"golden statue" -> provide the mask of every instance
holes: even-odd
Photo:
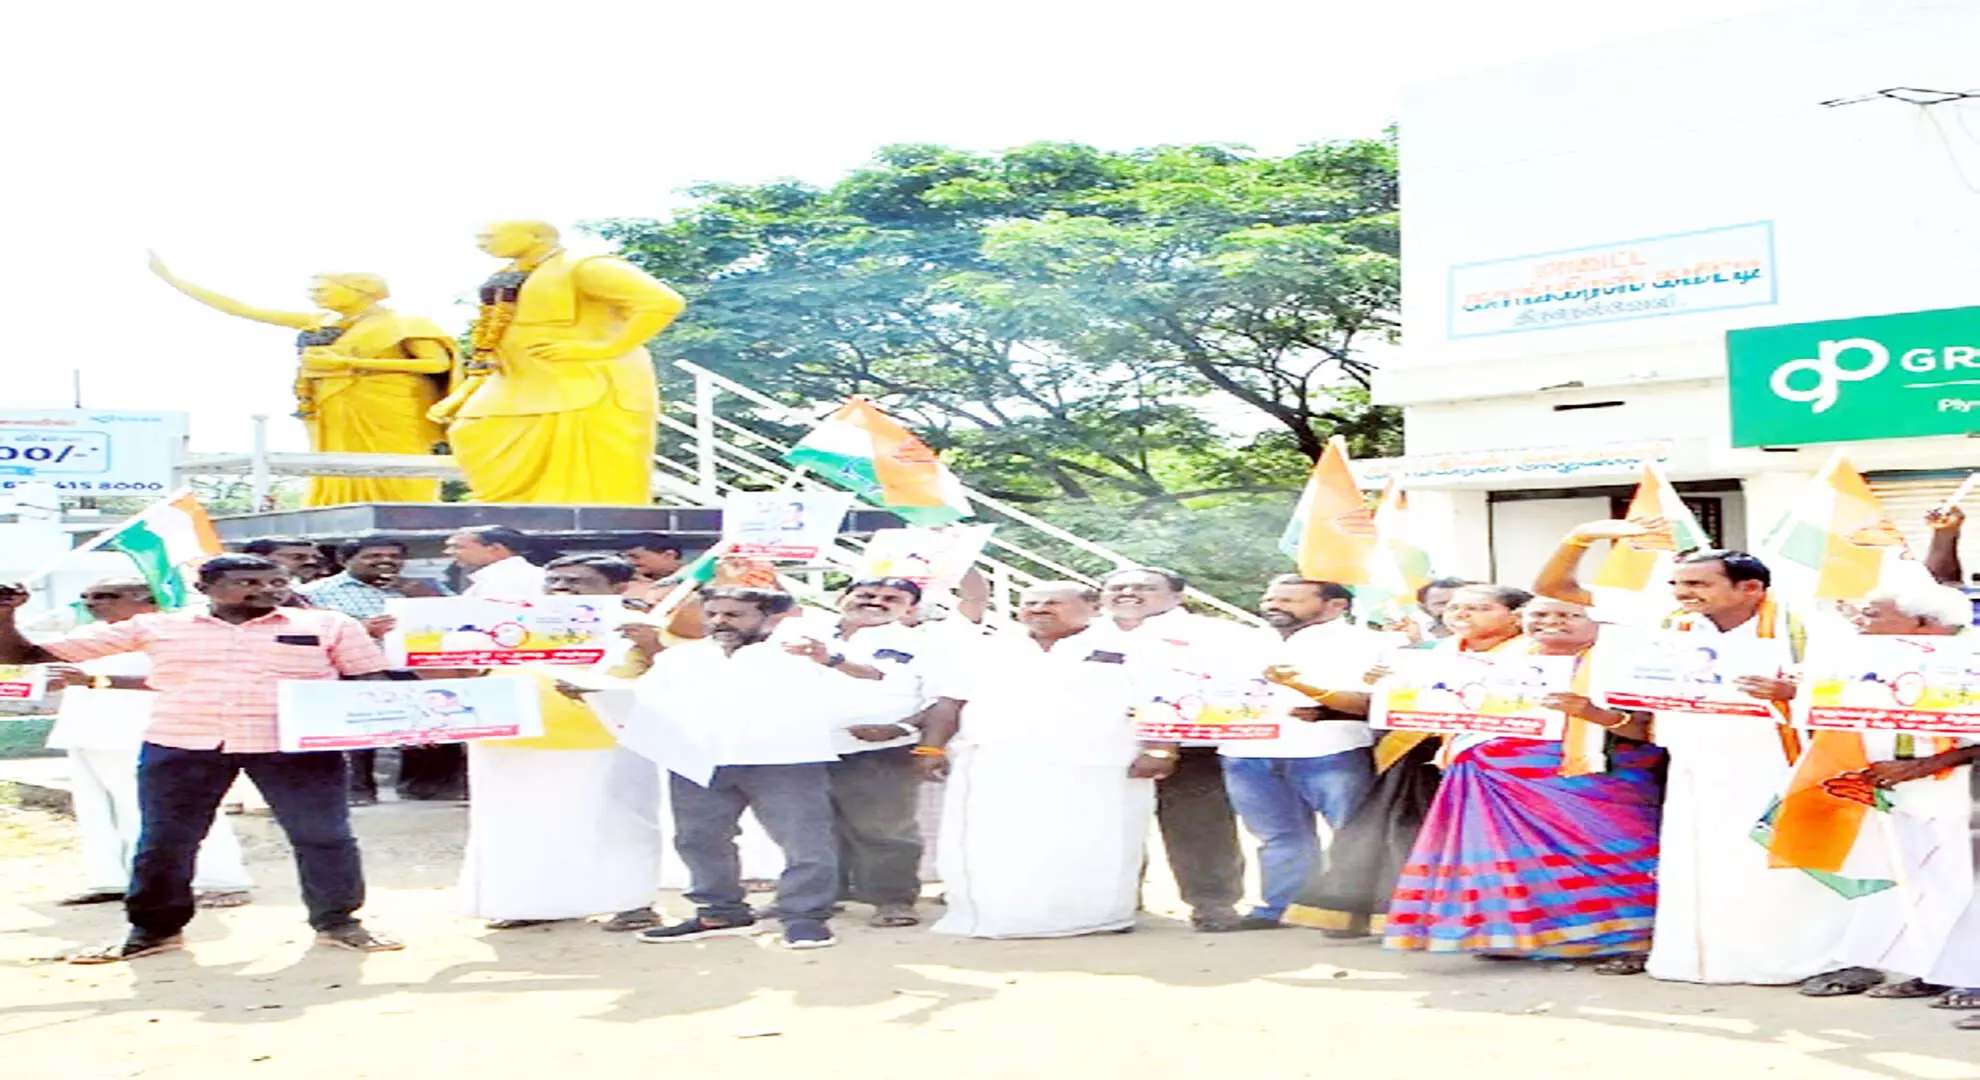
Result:
[[[455,363],[456,343],[437,325],[424,319],[401,315],[378,305],[390,294],[383,278],[367,273],[320,274],[313,279],[308,296],[322,312],[296,313],[256,308],[179,279],[154,254],[149,264],[153,272],[177,290],[223,313],[298,330],[299,371],[295,382],[296,416],[304,421],[312,449],[319,452],[429,454],[444,434],[426,414],[445,393]],[[304,501],[308,507],[373,502],[438,502],[438,479],[311,477]]]
[[[658,405],[657,383],[645,344],[685,309],[685,301],[673,290],[616,256],[573,257],[560,246],[558,230],[540,221],[505,221],[487,225],[477,238],[481,251],[512,261],[483,285],[464,380],[428,415],[449,426],[447,438],[477,502],[649,505]]]

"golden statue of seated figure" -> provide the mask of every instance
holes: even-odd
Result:
[[[313,279],[308,296],[322,311],[302,313],[256,308],[177,278],[154,254],[150,269],[179,292],[227,314],[296,330],[300,366],[295,382],[296,416],[305,422],[312,449],[318,452],[428,454],[443,435],[427,413],[446,393],[458,353],[454,342],[435,322],[396,313],[379,305],[390,293],[383,278],[369,273],[320,274]],[[438,479],[312,477],[303,504],[317,506],[373,502],[438,502]]]
[[[556,228],[536,221],[505,221],[487,225],[477,239],[482,251],[510,262],[483,285],[465,376],[430,415],[448,426],[447,438],[477,502],[645,505],[649,502],[659,396],[652,361],[643,345],[679,316],[686,302],[672,289],[616,256],[575,257],[563,250]]]

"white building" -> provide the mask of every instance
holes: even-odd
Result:
[[[1728,400],[1728,330],[1980,305],[1980,97],[1939,101],[1897,88],[1980,92],[1980,3],[1973,0],[1825,0],[1791,9],[1416,87],[1405,96],[1401,125],[1405,349],[1379,376],[1376,399],[1405,407],[1409,484],[1418,519],[1445,539],[1453,572],[1524,585],[1568,525],[1611,515],[1612,499],[1627,496],[1644,455],[1657,456],[1729,547],[1756,543],[1838,444],[1871,479],[1902,528],[1921,539],[1923,510],[1980,462],[1980,392],[1972,420],[1885,420],[1869,408],[1852,433],[1930,429],[1954,434],[1801,445],[1802,438],[1834,437],[1847,407],[1816,415],[1820,371],[1810,363],[1785,383],[1797,400],[1752,406],[1799,413],[1793,445],[1735,448]],[[1878,387],[1957,385],[1959,366],[1979,386],[1979,309],[1950,319],[1933,356],[1892,359]],[[1864,352],[1838,358],[1844,399],[1862,400],[1849,375],[1875,359]],[[1980,571],[1980,508],[1966,564]]]

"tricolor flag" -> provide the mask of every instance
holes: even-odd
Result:
[[[1282,539],[1280,548],[1294,559],[1303,578],[1355,586],[1371,582],[1371,563],[1378,541],[1375,518],[1349,468],[1345,439],[1335,435],[1328,442],[1309,478]]]
[[[809,470],[848,489],[866,501],[892,511],[909,525],[938,526],[971,516],[972,510],[963,486],[926,444],[863,397],[854,397],[785,453],[785,461]]]
[[[1400,621],[1415,604],[1417,592],[1434,578],[1431,560],[1425,549],[1417,543],[1409,522],[1407,495],[1391,476],[1372,514],[1377,540],[1371,559],[1367,584],[1356,590],[1355,606],[1361,617],[1387,624]]]
[[[221,553],[223,548],[207,512],[194,494],[184,491],[154,504],[112,531],[96,545],[123,552],[135,563],[139,573],[150,585],[160,607],[169,610],[184,607],[194,594],[192,569],[207,558]]]
[[[1642,479],[1624,515],[1631,521],[1657,520],[1661,523],[1645,535],[1617,540],[1590,585],[1641,593],[1669,581],[1673,559],[1677,553],[1711,546],[1708,536],[1658,465],[1646,461]]]
[[[1757,552],[1776,573],[1776,588],[1785,594],[1832,600],[1858,600],[1881,588],[1931,580],[1921,564],[1912,559],[1904,540],[1863,476],[1838,451],[1765,538]]]

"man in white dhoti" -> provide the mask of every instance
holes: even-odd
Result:
[[[1980,942],[1959,939],[1980,934],[1980,914],[1961,936],[1955,926],[1976,907],[1975,871],[1970,842],[1971,763],[1980,757],[1980,745],[1971,740],[1867,730],[1859,734],[1870,766],[1861,774],[1890,798],[1889,820],[1865,827],[1881,831],[1898,886],[1851,902],[1852,918],[1834,961],[1843,970],[1817,976],[1802,985],[1804,995],[1831,996],[1868,991],[1868,996],[1891,999],[1944,997],[1980,983]],[[1855,623],[1864,635],[1948,636],[1962,633],[1970,618],[1970,603],[1962,592],[1942,586],[1925,586],[1871,596],[1855,608]],[[1884,970],[1912,977],[1882,986]]]
[[[1773,653],[1776,675],[1739,677],[1734,684],[1752,699],[1769,703],[1770,715],[1757,717],[1701,712],[1657,712],[1655,740],[1669,751],[1670,763],[1660,835],[1659,893],[1647,973],[1658,979],[1705,983],[1794,984],[1825,971],[1850,919],[1848,901],[1800,869],[1771,867],[1769,850],[1753,838],[1757,827],[1791,781],[1801,737],[1783,723],[1797,686],[1790,674],[1802,656],[1806,627],[1770,595],[1771,572],[1762,561],[1744,552],[1708,549],[1682,554],[1675,560],[1671,587],[1681,611],[1664,621],[1668,628],[1697,635],[1703,644],[1720,637],[1762,640]],[[1536,583],[1538,594],[1586,605],[1593,599],[1572,577],[1572,568],[1593,540],[1643,533],[1640,523],[1596,522],[1576,527]]]
[[[545,733],[538,738],[472,743],[468,751],[470,785],[469,834],[458,888],[467,914],[490,920],[489,929],[506,930],[615,911],[603,929],[626,932],[654,926],[659,918],[650,905],[659,882],[658,773],[652,763],[626,749],[589,705],[558,692],[558,677],[570,669],[533,670],[539,681]],[[577,555],[554,560],[543,569],[545,595],[619,595],[634,578],[633,566],[615,555]],[[609,653],[592,674],[633,677],[630,644]]]
[[[968,658],[966,703],[930,711],[917,753],[948,779],[938,856],[948,907],[935,932],[987,938],[1056,937],[1131,930],[1135,921],[1146,837],[1154,811],[1154,782],[1175,770],[1175,746],[1138,742],[1130,710],[1161,695],[1161,669],[1117,637],[1102,638],[1088,629],[1099,615],[1097,593],[1075,582],[1036,585],[1023,593],[1017,617],[1025,630],[987,637]]]
[[[71,906],[123,901],[142,826],[137,787],[138,758],[154,695],[145,682],[151,662],[142,652],[109,656],[77,665],[49,664],[50,677],[63,687],[56,724],[48,736],[48,747],[66,750],[71,765],[72,801],[80,832],[86,889],[60,902]],[[233,826],[225,816],[217,816],[198,851],[193,882],[196,905],[210,908],[238,906],[249,902],[252,885]],[[113,578],[96,582],[82,592],[82,605],[96,622],[113,623],[158,610],[150,586],[139,578]]]

